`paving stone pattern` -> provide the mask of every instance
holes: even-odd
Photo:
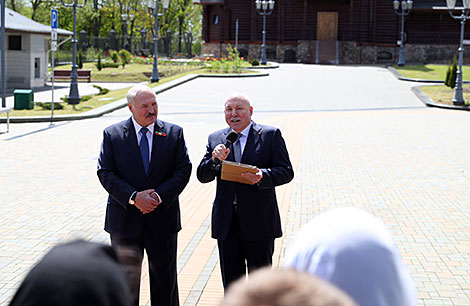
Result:
[[[182,305],[216,305],[223,296],[216,243],[210,236],[210,211],[215,189],[215,183],[200,184],[193,173],[204,152],[208,133],[225,126],[222,110],[222,100],[230,91],[241,91],[251,96],[255,108],[254,119],[258,122],[280,127],[286,140],[295,171],[295,179],[290,183],[277,189],[285,236],[275,242],[274,266],[281,265],[286,251],[297,230],[317,214],[331,208],[349,206],[363,208],[383,220],[390,229],[417,285],[420,305],[470,305],[470,196],[469,187],[470,141],[467,133],[470,129],[469,113],[426,108],[410,92],[411,85],[395,80],[386,69],[375,67],[346,67],[303,65],[282,65],[267,78],[215,79],[196,79],[159,95],[160,118],[183,125],[193,169],[191,180],[181,196],[183,230],[179,234],[178,257],[180,300]],[[51,247],[60,242],[76,238],[109,243],[109,237],[103,230],[106,195],[96,176],[96,164],[103,130],[106,126],[127,118],[130,111],[123,109],[96,119],[58,123],[51,127],[46,123],[11,125],[9,134],[0,134],[0,212],[2,219],[0,230],[0,306],[7,305],[26,273]],[[144,262],[140,305],[149,305],[148,264]]]

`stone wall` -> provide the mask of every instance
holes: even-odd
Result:
[[[361,45],[351,41],[340,41],[339,44],[340,55],[339,64],[394,64],[398,61],[399,51],[399,47],[391,46]],[[404,46],[405,62],[408,64],[424,64],[428,63],[439,64],[447,64],[451,61],[453,56],[457,51],[459,45],[428,45],[408,44]],[[303,40],[293,44],[267,45],[267,54],[268,60],[273,60],[279,62],[288,62],[315,63],[315,41],[307,41]],[[224,56],[228,57],[227,48],[228,44],[224,43],[204,43],[202,46],[202,55],[206,55],[218,57]],[[261,54],[261,44],[240,44],[239,49],[248,60],[259,59]],[[465,46],[464,55],[464,64],[470,64],[470,46]]]

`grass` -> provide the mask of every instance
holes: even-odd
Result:
[[[123,89],[115,90],[103,95],[93,95],[89,100],[84,102],[82,100],[78,105],[72,106],[65,102],[60,104],[65,108],[60,110],[54,109],[54,115],[79,114],[119,100],[124,98],[129,88],[125,88]],[[169,77],[162,77],[158,83],[147,84],[153,88],[187,75],[192,74],[219,74],[222,72],[207,71],[206,69],[200,68],[199,69],[182,72],[173,75]],[[35,105],[33,110],[12,110],[11,115],[15,117],[36,116],[51,116],[51,110],[44,109],[36,105]],[[136,64],[127,65],[124,70],[126,74],[129,67],[129,74],[137,74],[141,73],[141,67],[135,67]],[[125,82],[130,82],[127,80],[123,80],[119,77],[118,81]],[[70,65],[66,66],[61,69],[70,69]],[[253,71],[243,72],[244,73],[254,73]],[[149,81],[148,76],[143,81]],[[87,69],[87,65],[84,65],[83,69]],[[49,101],[36,101],[39,102],[51,102]],[[147,65],[137,65],[140,66],[149,66]],[[117,69],[115,68],[105,68],[108,69]],[[114,77],[112,80],[117,81]]]
[[[403,77],[430,80],[441,80],[441,81],[445,80],[446,74],[449,65],[441,65],[429,64],[427,65],[407,65],[403,67],[399,67],[395,65],[394,67]],[[470,66],[462,66],[463,74],[463,80],[470,80]]]
[[[129,88],[122,89],[111,91],[107,94],[103,95],[93,95],[89,101],[79,103],[75,107],[65,102],[61,104],[65,107],[60,110],[54,110],[54,115],[76,114],[88,111],[107,104],[124,98]],[[34,109],[30,110],[12,110],[11,115],[16,117],[29,116],[48,116],[51,114],[51,110],[47,110],[42,108],[35,105]],[[191,71],[172,76],[173,77],[162,78],[158,83],[148,84],[152,88],[166,83],[186,75],[196,73],[205,73],[204,69],[200,69]]]
[[[443,81],[445,79],[448,67],[447,65],[435,65],[430,64],[426,65],[407,65],[404,67],[393,66],[401,75],[408,78],[414,78],[418,79]],[[423,92],[435,102],[440,104],[453,105],[452,100],[454,96],[455,89],[452,89],[444,85],[437,85],[433,86],[426,86],[420,87]],[[463,74],[463,81],[470,81],[470,66],[462,66]],[[463,84],[463,94],[465,101],[470,101],[470,85]]]
[[[153,66],[148,64],[128,64],[123,69],[121,65],[117,68],[103,68],[100,72],[96,67],[95,63],[84,63],[83,68],[81,69],[91,70],[91,81],[97,81],[104,82],[108,81],[117,82],[143,82],[148,81],[151,75]],[[196,65],[174,64],[175,65],[164,62],[159,64],[158,68],[160,76],[163,78],[195,70],[202,68]],[[71,70],[71,65],[62,65],[60,66],[56,66],[55,69]]]
[[[438,85],[434,86],[424,86],[419,88],[436,103],[444,104],[449,105],[453,105],[452,100],[454,97],[455,89],[452,89],[444,85]],[[463,96],[465,101],[470,101],[470,85],[463,85]]]

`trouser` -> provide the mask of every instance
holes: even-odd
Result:
[[[225,240],[218,240],[219,257],[222,277],[224,288],[226,291],[230,284],[241,277],[245,276],[248,268],[248,273],[250,273],[256,269],[266,266],[272,265],[272,258],[274,250],[274,239],[251,241],[246,240],[242,235],[240,230],[238,214],[236,205],[234,205],[234,210],[232,216],[231,225],[229,231]]]
[[[115,235],[111,235],[111,244],[117,249],[120,254],[124,254],[122,260],[125,267],[131,292],[133,296],[133,306],[139,306],[140,287],[141,270],[144,248],[147,254],[149,264],[150,286],[150,297],[152,306],[179,306],[179,298],[177,280],[176,260],[177,252],[177,232],[164,239],[157,239],[146,234],[138,238],[125,238]]]

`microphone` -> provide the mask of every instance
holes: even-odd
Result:
[[[226,141],[224,145],[228,148],[232,143],[236,142],[239,136],[235,131],[231,131],[231,132],[227,134],[226,139]],[[218,166],[222,161],[217,158],[216,158],[213,162],[215,166]]]

